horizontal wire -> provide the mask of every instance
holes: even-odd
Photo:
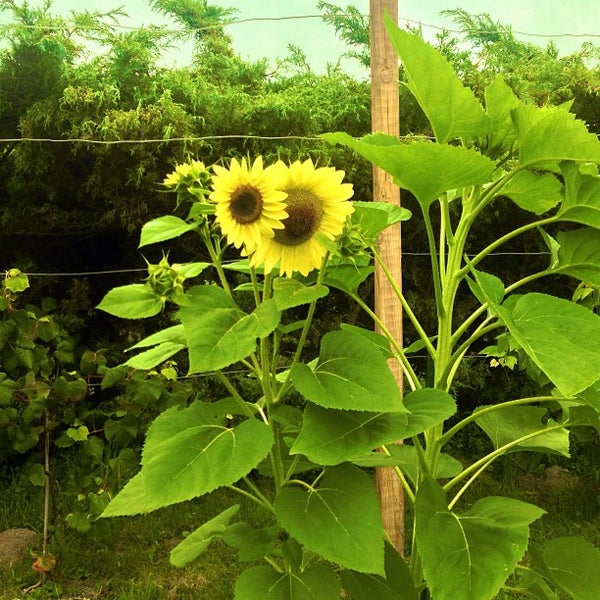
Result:
[[[134,268],[130,269],[118,269],[102,271],[74,272],[22,272],[29,277],[76,277],[97,276],[115,274],[122,274],[146,272],[147,268]],[[486,258],[500,256],[523,256],[550,255],[550,252],[499,252],[486,255]],[[402,252],[401,256],[420,257],[429,257],[431,254],[424,252]],[[223,265],[232,264],[238,261],[225,261]],[[468,257],[472,258],[478,255],[475,254],[469,254]],[[5,277],[8,277],[8,271],[4,270]]]
[[[297,140],[308,141],[315,141],[326,142],[321,136],[302,136],[298,135],[276,136],[270,136],[242,134],[225,134],[208,136],[190,137],[158,138],[113,140],[104,140],[81,138],[66,138],[62,139],[54,138],[34,138],[30,137],[18,138],[0,138],[0,143],[77,143],[97,145],[142,144],[204,141],[234,139],[241,139],[271,141]],[[417,134],[404,135],[396,136],[397,140],[407,140],[411,141],[422,140],[435,140],[435,137]],[[596,134],[599,139],[600,134]]]
[[[239,134],[228,134],[224,135],[218,135],[191,137],[158,138],[140,139],[106,140],[79,138],[66,138],[62,139],[50,138],[34,138],[30,137],[16,138],[0,138],[0,143],[38,142],[41,143],[84,143],[102,145],[139,144],[204,141],[227,139],[248,139],[263,140],[267,141],[292,139],[297,140],[318,141],[324,141],[323,138],[316,136],[302,136],[298,135],[278,136],[270,136]]]
[[[214,376],[214,372],[177,376],[176,381],[184,381],[202,379]],[[246,369],[224,371],[224,375],[252,375],[253,371]],[[494,358],[493,356],[482,354],[465,355],[463,358],[468,359]],[[410,354],[406,356],[411,360],[414,359],[428,359],[431,357],[427,354],[419,355],[414,355]],[[102,383],[85,382],[88,389],[97,389],[102,387]],[[26,393],[32,391],[33,388],[19,388],[10,390],[14,393],[15,392]],[[283,366],[276,369],[280,372],[287,370],[289,367]],[[58,386],[48,386],[47,390],[51,391],[53,390]],[[125,366],[123,365],[116,365],[116,367],[121,366]]]
[[[227,21],[223,23],[196,28],[184,29],[162,29],[163,34],[174,35],[198,33],[232,26],[240,24],[262,22],[274,22],[294,20],[325,19],[323,14],[308,14],[306,15],[296,15],[273,17],[254,17]],[[572,33],[568,32],[556,33],[536,33],[510,29],[510,33],[518,35],[537,38],[600,38],[600,33]],[[16,24],[6,24],[0,27],[0,31],[14,29],[27,29],[47,31],[73,31],[73,24],[61,26],[28,25],[15,23]],[[398,16],[399,21],[419,26],[457,34],[464,34],[465,31],[425,22],[421,20]],[[149,30],[148,26],[137,27],[113,23],[112,28],[132,31],[141,30]],[[501,29],[481,30],[475,29],[473,33],[491,34],[505,32]],[[75,29],[86,30],[94,30],[94,26],[76,26]],[[369,14],[361,14],[362,17],[368,18]]]
[[[147,268],[137,268],[133,269],[119,269],[103,271],[75,272],[56,273],[48,272],[26,272],[24,274],[30,277],[59,277],[63,276],[68,277],[104,275],[115,274],[125,274],[139,272],[147,272]]]

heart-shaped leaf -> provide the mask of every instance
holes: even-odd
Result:
[[[142,456],[142,468],[110,503],[102,516],[130,515],[149,512],[156,509],[203,495],[221,486],[233,484],[255,467],[265,458],[273,444],[273,436],[270,428],[261,421],[253,419],[246,420],[231,428],[216,424],[213,413],[202,402],[196,402],[184,409],[172,407],[160,415],[149,428]]]
[[[346,411],[326,409],[309,403],[304,411],[303,426],[291,449],[290,454],[303,454],[314,463],[326,465],[336,465],[362,455],[382,445],[401,439],[407,420],[406,413],[371,413],[359,411]]]
[[[157,315],[162,311],[164,305],[162,301],[153,291],[143,284],[130,284],[111,289],[104,297],[97,308],[117,317],[132,319],[145,318]]]
[[[490,181],[495,165],[490,159],[472,150],[457,146],[451,146],[426,142],[415,142],[410,144],[384,145],[376,145],[376,139],[366,136],[360,139],[353,138],[347,134],[336,132],[322,135],[328,143],[344,145],[354,150],[363,157],[392,175],[397,185],[412,192],[425,209],[444,192],[455,189],[482,184]]]
[[[518,136],[520,164],[529,166],[548,163],[557,163],[561,161],[600,162],[600,141],[595,134],[589,133],[584,122],[578,119],[562,107],[536,107],[531,105],[521,104],[512,112]]]
[[[551,173],[539,174],[524,170],[517,172],[501,190],[500,195],[508,197],[518,206],[522,209],[532,212],[539,215],[548,211],[558,204],[562,199],[562,183]]]
[[[408,421],[407,426],[404,432],[404,437],[411,437],[445,421],[447,419],[454,415],[457,409],[456,402],[452,396],[445,391],[435,388],[421,388],[411,392],[405,396],[403,401],[405,409],[408,411]]]
[[[511,406],[493,410],[477,418],[476,422],[492,440],[495,448],[499,448],[526,436],[537,434],[533,437],[525,440],[513,447],[510,451],[535,451],[569,456],[569,431],[563,428],[555,429],[552,421],[545,423],[546,409],[541,407],[523,406]]]
[[[568,275],[600,288],[600,232],[593,228],[584,228],[582,229],[558,233],[557,240],[559,246],[556,261],[551,267],[553,272]]]
[[[340,583],[334,570],[329,566],[322,564],[314,564],[301,572],[281,573],[268,566],[260,566],[251,568],[243,572],[236,583],[234,600],[340,600]]]
[[[600,177],[580,172],[579,166],[575,163],[567,162],[562,165],[562,170],[565,181],[565,197],[557,216],[562,220],[575,222],[600,229]]]
[[[419,35],[406,32],[399,28],[388,18],[385,23],[391,41],[402,62],[408,78],[408,87],[427,116],[438,142],[442,144],[456,137],[483,137],[488,133],[490,125],[488,118],[472,90],[463,84],[448,61]]]
[[[292,379],[295,387],[303,396],[312,402],[326,408],[331,408],[377,412],[401,411],[402,407],[400,391],[381,349],[361,334],[347,329],[328,333],[322,338],[319,360],[314,370],[307,364],[297,364],[292,369]]]
[[[563,590],[572,600],[593,600],[597,598],[600,587],[600,551],[584,538],[577,536],[566,536],[551,540],[543,547],[542,554],[543,565],[542,572],[553,583]]]
[[[573,395],[586,389],[600,378],[600,317],[588,309],[569,301],[540,293],[533,293],[520,296],[510,311],[506,306],[500,307],[499,314],[517,343],[565,396]]]
[[[167,215],[153,220],[145,224],[142,228],[139,247],[175,238],[198,227],[198,223],[187,223],[178,217],[171,215]]]
[[[323,285],[316,285],[308,286],[297,280],[288,278],[276,278],[273,283],[273,296],[278,309],[281,311],[294,307],[310,303],[326,296],[329,291],[327,287]]]
[[[454,513],[448,509],[442,487],[432,479],[428,478],[422,482],[417,493],[415,507],[416,537],[423,564],[424,576],[433,598],[437,600],[482,600],[494,598],[526,551],[529,534],[529,525],[544,514],[543,510],[530,504],[509,498],[489,497],[479,500],[465,513],[461,515]]]
[[[318,487],[313,487],[309,490],[287,487],[280,492],[275,501],[275,508],[279,521],[296,540],[325,559],[359,572],[384,575],[384,553],[383,534],[378,497],[371,478],[355,466],[346,463],[326,470],[318,482]]]
[[[236,307],[228,293],[216,286],[199,286],[190,290],[190,304],[180,309],[179,314],[188,343],[189,355],[189,373],[199,373],[220,369],[247,357],[255,351],[257,339],[264,337],[273,331],[279,323],[280,313],[273,299],[260,304],[254,312],[248,315]]]

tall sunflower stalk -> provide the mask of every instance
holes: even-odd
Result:
[[[244,573],[236,586],[240,599],[249,587],[271,585],[273,578],[319,579],[326,589],[340,588],[335,568],[325,567],[321,559],[358,572],[383,573],[384,537],[375,485],[359,467],[338,459],[349,434],[374,420],[376,429],[384,413],[392,413],[382,435],[368,436],[353,451],[368,458],[372,450],[396,437],[391,425],[405,426],[406,419],[397,385],[387,363],[386,339],[370,331],[349,327],[324,335],[318,357],[311,332],[318,301],[326,297],[331,286],[354,294],[373,270],[368,249],[384,227],[409,217],[410,212],[372,203],[350,202],[354,190],[340,169],[315,166],[311,160],[265,165],[261,156],[252,161],[242,158],[208,168],[198,160],[177,166],[163,181],[166,190],[177,193],[177,210],[191,202],[186,219],[170,215],[153,220],[142,228],[140,247],[196,233],[205,244],[208,261],[172,265],[166,254],[158,264],[148,264],[148,278],[142,283],[114,288],[98,306],[113,315],[130,318],[152,316],[168,308],[175,324],[144,339],[129,350],[140,351],[124,363],[132,368],[152,370],[166,361],[187,365],[187,374],[211,373],[226,392],[225,397],[199,398],[187,406],[171,408],[159,416],[148,430],[140,471],[111,502],[103,516],[136,514],[197,497],[224,485],[263,508],[273,521],[267,528],[233,521],[239,506],[235,505],[183,540],[171,554],[172,563],[180,566],[194,559],[213,539],[221,538],[247,557],[264,558],[268,566],[252,568]],[[313,441],[325,437],[331,420],[339,430],[332,449]],[[251,394],[232,372],[244,371],[260,390]],[[212,269],[216,271],[216,282],[194,285],[189,282]],[[356,543],[367,551],[368,559],[356,551]],[[247,549],[255,540],[263,540],[254,550]]]

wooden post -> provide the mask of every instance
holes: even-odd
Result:
[[[398,58],[389,40],[384,24],[384,15],[387,14],[397,23],[398,0],[370,0],[371,81],[371,99],[372,131],[387,133],[398,136],[400,124],[399,107]],[[391,468],[380,468],[375,472],[384,527],[398,552],[403,555],[404,545],[404,492],[400,481]],[[375,275],[375,312],[398,341],[402,341],[402,307],[383,273],[377,267]],[[389,228],[382,233],[379,242],[379,251],[398,284],[401,285],[401,239],[400,224]],[[392,181],[390,176],[378,167],[373,168],[373,200],[400,205],[400,190]],[[403,375],[398,361],[392,360],[390,364],[401,391],[403,387]]]

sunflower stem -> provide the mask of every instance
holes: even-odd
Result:
[[[227,280],[222,264],[221,255],[222,253],[215,247],[210,230],[208,226],[202,232],[202,236],[211,259],[211,261],[218,275],[220,284],[227,293],[231,295],[231,289]]]
[[[254,413],[246,401],[242,397],[230,381],[223,371],[219,369],[214,372],[218,379],[231,394],[238,404],[243,411],[245,415],[251,418],[255,418]]]
[[[407,378],[409,386],[412,392],[422,386],[417,375],[405,354],[400,342],[391,334],[385,324],[377,314],[357,295],[351,296],[367,314],[371,317],[393,348],[401,365],[404,374]]]
[[[405,312],[421,338],[430,356],[434,357],[436,351],[429,337],[414,313],[411,307],[404,296],[394,277],[389,270],[385,261],[379,253],[375,246],[370,246],[376,261],[380,266],[382,270],[389,282],[394,292],[400,301]]]
[[[252,266],[250,269],[250,273],[253,290],[255,305],[257,309],[261,302],[260,292],[260,288],[257,276],[256,271]]]
[[[314,315],[316,308],[317,300],[313,300],[310,304],[293,359],[288,369],[285,380],[279,389],[278,393],[274,401],[276,402],[280,400],[288,390],[290,385],[291,373],[293,366],[299,362],[302,352]],[[317,277],[316,286],[321,285],[324,279],[326,271],[326,264],[329,258],[329,253],[327,253],[323,259],[322,265]]]

